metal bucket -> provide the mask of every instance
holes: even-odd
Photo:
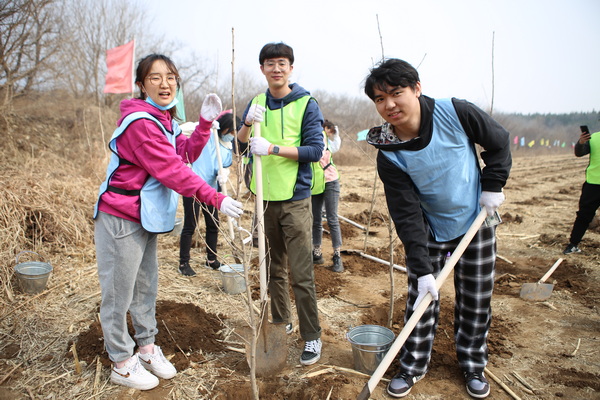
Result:
[[[175,221],[174,229],[170,232],[170,235],[174,236],[178,236],[181,235],[182,230],[183,226],[183,219],[181,218],[176,218]]]
[[[238,294],[246,291],[246,283],[244,275],[244,266],[241,264],[224,264],[220,267],[221,277],[222,281],[224,290],[227,294]]]
[[[375,370],[391,346],[395,338],[394,334],[390,329],[376,325],[363,325],[352,328],[347,334],[347,338],[352,345],[352,349],[354,361],[354,369],[358,371],[371,375]]]
[[[19,257],[24,253],[31,253],[35,254],[39,257],[38,253],[27,251],[23,251],[18,254],[16,258],[16,264],[14,268],[21,289],[24,293],[31,294],[35,294],[43,291],[46,287],[49,276],[53,269],[50,264],[42,261],[28,261],[19,263]]]

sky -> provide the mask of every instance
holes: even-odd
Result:
[[[489,111],[522,114],[583,112],[600,111],[600,0],[314,0],[292,1],[236,0],[142,0],[144,11],[155,20],[153,24],[167,39],[178,41],[214,66],[225,80],[231,78],[232,45],[235,49],[234,67],[236,76],[243,74],[267,85],[259,69],[258,54],[265,43],[283,41],[294,48],[295,60],[291,80],[309,90],[365,98],[362,84],[371,67],[384,57],[403,59],[418,68],[424,95],[436,98],[456,97],[466,99]]]

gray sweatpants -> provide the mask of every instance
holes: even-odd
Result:
[[[123,362],[133,355],[135,344],[127,330],[127,312],[129,311],[135,332],[135,340],[139,346],[154,343],[157,331],[155,315],[158,281],[157,235],[147,231],[139,224],[100,211],[95,221],[95,236],[96,254],[101,295],[100,315],[105,347],[112,362]]]

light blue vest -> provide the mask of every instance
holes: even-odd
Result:
[[[403,171],[409,175],[415,185],[423,210],[436,241],[445,242],[464,235],[480,211],[479,201],[481,190],[480,171],[474,146],[470,141],[461,124],[450,99],[436,100],[433,115],[433,129],[431,141],[424,149],[416,151],[381,151],[385,156]]]
[[[163,233],[172,231],[174,227],[176,214],[178,203],[178,194],[165,186],[150,175],[139,193],[141,205],[140,212],[140,218],[143,228],[152,233]],[[117,137],[119,137],[133,121],[144,118],[151,120],[162,130],[175,149],[176,143],[176,137],[182,132],[175,120],[172,121],[172,125],[173,133],[167,131],[161,123],[155,118],[146,112],[136,112],[127,116],[120,125],[114,132],[109,143],[109,147],[112,152],[109,164],[107,168],[106,180],[101,185],[99,191],[98,200],[95,205],[94,218],[97,216],[100,198],[108,189],[110,181],[120,164],[120,159],[116,142]]]
[[[192,163],[192,170],[213,188],[217,190],[218,184],[216,179],[219,171],[218,161],[216,153],[215,137],[212,133],[209,140],[203,149],[197,160]],[[232,165],[232,150],[223,145],[220,140],[216,140],[219,142],[221,159],[224,169]]]

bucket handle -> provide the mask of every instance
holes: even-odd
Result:
[[[44,261],[44,259],[39,253],[31,251],[22,251],[18,253],[16,257],[16,264],[19,264],[19,258],[22,254],[27,253],[31,253],[37,255],[40,260],[43,261]]]

